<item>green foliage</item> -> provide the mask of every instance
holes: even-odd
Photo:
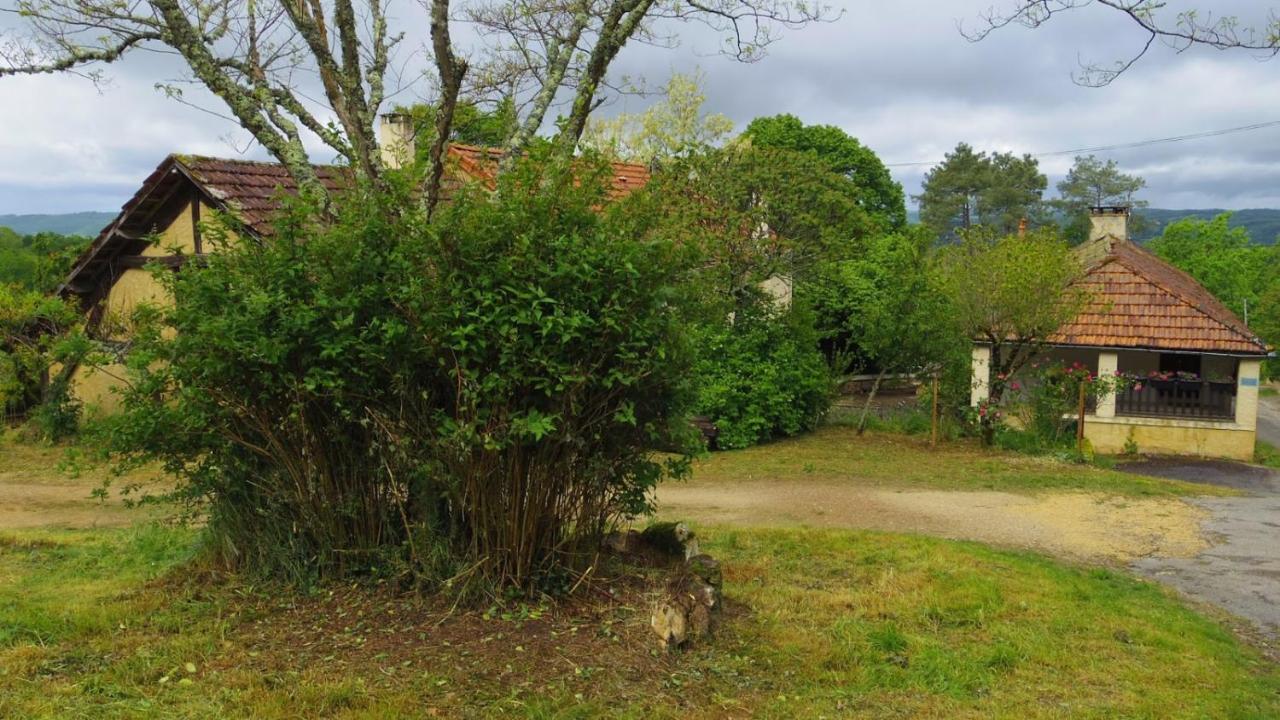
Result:
[[[959,239],[959,232],[981,225],[998,233],[1011,234],[1024,218],[1032,222],[1040,222],[1044,211],[1042,197],[1047,184],[1047,177],[1040,172],[1037,159],[1029,155],[1016,156],[1011,153],[994,153],[976,152],[968,144],[960,143],[953,152],[946,154],[944,161],[926,174],[921,194],[914,197],[919,202],[921,221],[940,237],[949,240]]]
[[[34,407],[29,415],[30,427],[38,437],[49,442],[58,442],[75,436],[80,432],[82,408],[82,403],[73,395],[69,376],[65,373],[60,373],[50,379],[44,388],[42,401]]]
[[[709,150],[719,144],[733,129],[733,121],[723,114],[703,114],[702,109],[706,99],[702,86],[703,74],[699,71],[691,75],[674,73],[663,92],[664,97],[639,114],[622,113],[607,119],[589,118],[583,135],[579,142],[580,146],[600,153],[609,158],[644,163],[686,156]]]
[[[489,109],[471,102],[460,102],[455,109],[449,140],[453,142],[484,147],[502,147],[515,131],[518,120],[514,104],[509,100],[502,100]],[[417,160],[425,165],[432,142],[436,134],[437,106],[433,104],[417,104],[407,107],[397,107],[396,112],[409,114],[413,122]]]
[[[1159,256],[1185,271],[1203,285],[1239,317],[1247,317],[1252,330],[1271,345],[1280,345],[1280,246],[1266,246],[1253,244],[1247,230],[1230,225],[1231,213],[1223,213],[1211,220],[1190,217],[1173,222],[1166,226],[1162,235],[1149,243],[1148,247]],[[1267,374],[1274,376],[1274,363],[1268,363]]]
[[[1064,235],[1075,245],[1087,239],[1090,224],[1089,209],[1095,206],[1113,206],[1146,207],[1146,201],[1134,200],[1134,195],[1145,187],[1145,180],[1139,176],[1121,173],[1115,160],[1103,161],[1092,155],[1076,157],[1073,166],[1064,179],[1056,185],[1060,197],[1052,202],[1053,206],[1061,212],[1065,220]],[[1131,222],[1136,221],[1140,227],[1131,227],[1131,232],[1141,232],[1140,217],[1132,217]]]
[[[1209,221],[1196,218],[1188,218],[1170,223],[1161,236],[1147,244],[1153,252],[1191,275],[1238,315],[1243,316],[1246,302],[1252,312],[1258,312],[1263,295],[1280,284],[1280,251],[1274,247],[1254,245],[1245,229],[1230,227],[1231,213],[1224,213]]]
[[[825,264],[814,280],[801,287],[801,294],[811,299],[817,313],[820,338],[831,362],[840,371],[923,372],[937,367],[949,348],[959,338],[947,318],[944,296],[934,287],[928,270],[932,236],[918,227],[896,233],[871,237],[862,243],[862,250],[854,257]]]
[[[326,222],[303,202],[291,203],[272,235],[259,242],[225,243],[198,271],[159,275],[178,300],[171,309],[142,308],[128,361],[132,381],[111,431],[116,450],[132,461],[161,460],[177,482],[174,497],[206,517],[210,544],[224,561],[268,575],[297,579],[403,567],[423,581],[503,583],[524,589],[553,587],[562,570],[581,562],[610,523],[646,510],[646,494],[667,473],[681,471],[680,460],[663,461],[651,451],[673,446],[688,394],[682,269],[690,266],[667,236],[654,232],[654,212],[645,196],[601,210],[605,191],[601,171],[580,165],[572,172],[531,158],[503,177],[497,194],[461,189],[428,223],[407,193],[354,194],[336,199]]]
[[[678,231],[685,244],[698,250],[701,264],[696,273],[705,308],[694,333],[699,361],[695,375],[699,388],[696,410],[717,422],[720,447],[738,447],[811,429],[830,402],[830,374],[819,350],[814,316],[801,301],[793,306],[777,290],[812,283],[822,265],[855,254],[862,240],[880,227],[860,206],[860,189],[848,178],[831,172],[823,160],[812,154],[740,144],[674,162],[650,184],[650,195],[659,201],[666,225]]]
[[[999,236],[982,230],[965,233],[960,244],[943,248],[936,257],[933,282],[948,301],[948,315],[960,335],[991,346],[990,404],[998,409],[1013,377],[1042,351],[1045,339],[1080,312],[1088,298],[1084,290],[1072,284],[1082,270],[1068,246],[1052,229],[1043,229],[1021,236]],[[985,443],[993,441],[997,412],[988,412],[980,418]]]
[[[813,429],[828,409],[833,388],[828,368],[818,348],[811,314],[799,306],[781,310],[765,300],[743,306],[730,323],[709,323],[702,326],[697,337],[698,359],[694,370],[699,385],[695,411],[711,418],[719,430],[717,442],[721,449],[742,448],[774,438],[793,435]]]
[[[1256,441],[1254,460],[1255,463],[1271,468],[1280,469],[1280,449],[1262,440]]]
[[[667,224],[682,235],[686,244],[698,248],[707,261],[699,279],[704,288],[731,312],[738,301],[751,302],[756,285],[775,277],[801,283],[819,264],[856,253],[861,239],[881,230],[879,223],[861,208],[862,190],[847,178],[830,172],[822,160],[810,154],[737,144],[673,162],[649,185],[651,195],[660,199]]]
[[[800,119],[792,115],[785,114],[757,118],[750,123],[742,135],[754,145],[794,151],[815,155],[825,163],[830,171],[847,178],[860,189],[861,207],[869,215],[875,218],[886,229],[898,229],[906,223],[905,197],[902,189],[876,154],[840,128],[830,125],[804,125]]]
[[[46,232],[20,236],[8,228],[0,226],[0,284],[14,284],[30,290],[52,292],[65,279],[74,259],[89,242],[87,238],[76,236],[67,236]]]
[[[0,410],[8,412],[22,412],[36,406],[44,399],[45,381],[54,359],[52,352],[60,336],[76,323],[79,317],[74,307],[66,301],[12,285],[0,284]]]
[[[1030,363],[1029,372],[1008,384],[1011,392],[1010,402],[1021,405],[1023,430],[1035,437],[1044,448],[1068,448],[1073,446],[1082,385],[1086,400],[1095,402],[1120,388],[1126,382],[1123,378],[1094,376],[1089,369],[1081,364],[1037,360]]]

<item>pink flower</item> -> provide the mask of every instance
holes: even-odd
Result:
[[[1011,383],[1011,386],[1010,386],[1012,390],[1017,391],[1021,390],[1021,386],[1020,383],[1016,382]]]

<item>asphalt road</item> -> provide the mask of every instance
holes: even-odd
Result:
[[[1280,447],[1280,397],[1261,397],[1259,404],[1257,434],[1258,438],[1276,447]]]
[[[1134,561],[1133,568],[1139,573],[1170,585],[1194,599],[1214,604],[1255,624],[1269,643],[1280,642],[1280,472],[1238,463],[1159,460],[1138,463],[1124,467],[1127,471],[1233,487],[1248,492],[1247,496],[1228,498],[1202,498],[1191,501],[1211,513],[1203,528],[1215,543],[1199,555],[1189,558],[1144,557]]]

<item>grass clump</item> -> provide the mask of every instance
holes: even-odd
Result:
[[[1147,477],[1065,461],[1049,456],[1030,456],[997,450],[984,450],[972,439],[930,445],[927,438],[872,431],[858,437],[853,427],[828,426],[802,437],[781,440],[761,447],[712,454],[695,463],[694,477],[698,482],[733,482],[763,478],[775,482],[830,482],[889,487],[916,487],[949,490],[995,490],[1015,492],[1033,492],[1049,490],[1087,490],[1127,496],[1181,496],[1232,494],[1230,490],[1186,482]]]
[[[1263,466],[1280,469],[1280,449],[1275,446],[1260,439],[1255,442],[1255,449],[1254,462]]]
[[[1111,570],[1065,566],[1033,554],[992,550],[975,544],[870,532],[703,528],[705,548],[725,563],[726,620],[713,638],[676,657],[655,651],[642,596],[615,585],[617,601],[582,602],[533,613],[453,612],[375,584],[325,586],[308,596],[281,596],[267,588],[203,581],[184,571],[194,534],[152,525],[138,530],[34,532],[41,542],[0,545],[0,629],[0,716],[31,718],[98,717],[439,717],[595,718],[849,717],[1020,718],[1097,717],[1275,717],[1280,711],[1280,673],[1216,622],[1186,608],[1160,587]]]

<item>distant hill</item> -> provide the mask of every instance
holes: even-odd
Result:
[[[8,227],[21,236],[41,232],[52,232],[67,235],[95,236],[110,222],[116,217],[117,212],[105,212],[88,211],[63,214],[18,214],[0,215],[0,227]]]
[[[1275,244],[1280,233],[1280,209],[1246,209],[1233,211],[1230,227],[1242,227],[1246,229],[1255,243],[1268,245]],[[1148,221],[1148,225],[1140,232],[1134,234],[1134,239],[1140,241],[1148,240],[1161,234],[1165,226],[1176,220],[1191,217],[1210,219],[1226,211],[1221,209],[1182,209],[1143,208],[1134,211]],[[908,209],[909,222],[919,222],[919,212],[915,209]]]
[[[1280,233],[1280,209],[1245,209],[1233,211],[1229,226],[1246,228],[1255,243],[1268,245],[1275,244]],[[1165,226],[1174,221],[1188,217],[1210,219],[1226,211],[1221,209],[1194,209],[1180,210],[1149,208],[1141,208],[1134,212],[1150,222],[1140,233],[1135,233],[1135,239],[1140,241],[1152,238],[1161,234]]]

